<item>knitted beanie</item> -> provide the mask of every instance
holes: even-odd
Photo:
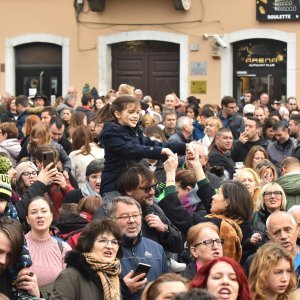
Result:
[[[86,94],[90,94],[91,92],[91,91],[90,87],[88,83],[86,83],[83,88],[82,90],[82,94],[85,95]]]
[[[91,89],[91,94],[94,100],[101,99],[101,98],[98,93],[97,89],[94,87]]]
[[[9,175],[5,174],[0,174],[0,199],[3,200],[10,201],[12,195],[11,180]]]

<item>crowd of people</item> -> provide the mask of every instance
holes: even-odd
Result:
[[[52,104],[45,95],[38,93],[33,97],[5,95],[1,97],[0,118],[0,299],[88,299],[123,300],[186,299],[272,300],[298,299],[300,288],[300,184],[300,116],[295,96],[284,100],[270,99],[268,93],[262,92],[256,99],[249,90],[239,101],[230,96],[222,97],[220,105],[204,104],[192,95],[183,101],[173,93],[168,94],[163,101],[155,101],[141,90],[122,83],[117,91],[111,90],[104,96],[99,96],[97,89],[85,85],[80,96],[81,105],[76,106],[78,94],[74,87],[70,87],[66,96],[57,98]]]

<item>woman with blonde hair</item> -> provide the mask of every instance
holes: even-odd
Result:
[[[212,116],[207,119],[205,123],[205,131],[204,129],[205,135],[201,141],[207,148],[209,148],[213,142],[216,135],[219,129],[223,127],[221,120],[217,117],[216,116]]]
[[[265,159],[256,165],[255,172],[257,173],[261,180],[261,186],[268,183],[273,182],[277,180],[277,173],[276,168],[272,162],[267,159]]]
[[[247,168],[252,168],[254,171],[256,167],[256,166],[265,159],[268,159],[268,155],[266,149],[259,145],[255,145],[257,146],[253,146],[249,151],[246,157],[244,162],[244,166]]]
[[[279,211],[285,211],[287,203],[286,195],[284,191],[280,185],[276,183],[269,183],[263,186],[258,197],[256,205],[257,210],[253,213],[251,225],[252,231],[251,237],[249,241],[251,246],[253,254],[256,250],[256,249],[265,243],[269,240],[266,231],[266,221],[269,216],[273,213]]]
[[[237,171],[236,180],[242,183],[247,189],[252,197],[254,210],[256,209],[256,204],[258,196],[260,192],[259,188],[260,180],[258,176],[254,170],[250,168],[244,168]]]
[[[248,279],[249,285],[253,300],[288,300],[291,292],[296,286],[296,276],[294,272],[294,264],[293,257],[278,245],[270,242],[261,247],[257,252],[251,264],[249,277]]]

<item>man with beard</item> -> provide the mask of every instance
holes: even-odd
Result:
[[[147,281],[154,281],[161,275],[168,272],[167,260],[161,245],[145,237],[141,234],[142,222],[142,210],[140,204],[132,198],[124,196],[120,196],[113,199],[108,209],[108,214],[111,219],[115,220],[121,231],[122,237],[123,238],[122,249],[123,254],[121,259],[122,271],[120,276],[121,280],[121,289],[123,300],[129,299],[132,300],[136,300],[140,299],[143,290]],[[133,272],[140,262],[152,266],[148,274],[142,273],[132,278]],[[153,220],[150,224],[154,224],[158,221]]]
[[[283,121],[281,121],[274,124],[274,135],[276,139],[277,140],[273,142],[268,144],[267,151],[271,161],[273,162],[276,167],[278,174],[280,174],[280,162],[285,158],[293,155],[295,148],[293,141],[290,137],[287,124]]]
[[[268,142],[259,136],[260,130],[261,125],[259,119],[254,117],[248,117],[245,122],[245,131],[240,134],[239,140],[237,140],[234,144],[231,154],[231,156],[234,162],[244,162],[245,158],[246,158],[249,151],[253,146],[255,146],[259,145],[265,148],[267,148]]]
[[[153,202],[157,184],[155,178],[155,173],[146,167],[140,164],[136,164],[131,166],[130,166],[119,176],[117,184],[118,185],[118,189],[122,194],[130,197],[137,201],[141,205],[142,211],[142,231],[144,236],[155,241],[163,246],[165,250],[175,253],[178,253],[182,248],[182,237],[180,232],[174,227],[156,202]]]
[[[293,155],[293,156],[299,160],[300,160],[300,115],[291,115],[288,125],[289,135],[294,138],[295,138],[294,142],[295,148]]]

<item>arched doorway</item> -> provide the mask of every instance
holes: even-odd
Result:
[[[15,50],[16,84],[15,89],[17,95],[23,94],[29,96],[33,96],[36,92],[40,92],[48,96],[49,101],[51,96],[56,97],[62,95],[62,47],[58,45],[47,43],[29,43],[16,46]]]
[[[126,42],[116,43],[111,45],[112,61],[112,88],[117,89],[120,84],[125,83],[132,85],[143,90],[144,95],[148,95],[152,96],[153,100],[159,102],[163,102],[165,96],[171,92],[175,92],[178,96],[179,92],[179,45],[174,43],[155,41],[130,41]]]

